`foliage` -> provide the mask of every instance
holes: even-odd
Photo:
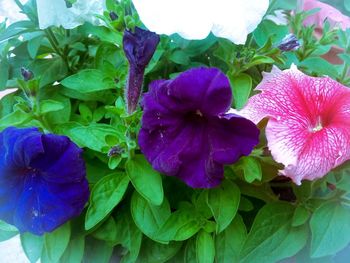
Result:
[[[97,27],[87,23],[72,30],[58,28],[38,29],[35,0],[30,0],[22,9],[29,19],[6,26],[5,22],[0,25],[0,90],[19,87],[17,92],[7,96],[0,101],[0,130],[9,126],[26,127],[35,126],[44,131],[68,136],[84,150],[91,192],[90,200],[84,214],[42,237],[21,232],[21,242],[28,259],[34,263],[40,258],[41,262],[109,262],[112,257],[120,257],[122,262],[275,262],[291,257],[304,260],[321,260],[330,255],[337,262],[336,254],[350,244],[350,194],[349,163],[345,163],[322,179],[297,186],[277,175],[281,165],[274,162],[267,151],[264,139],[251,156],[242,158],[237,164],[225,167],[225,180],[220,187],[212,189],[192,189],[171,177],[167,177],[153,170],[140,151],[137,140],[142,112],[139,108],[133,115],[127,115],[124,97],[128,66],[122,47],[123,31],[142,24],[129,1],[106,1],[108,12],[99,18],[106,23]],[[301,12],[292,14],[287,12],[289,25],[277,25],[266,18],[248,38],[247,45],[236,45],[227,40],[210,35],[204,40],[185,40],[176,35],[162,37],[154,56],[145,71],[144,90],[152,80],[172,78],[184,70],[202,65],[220,68],[230,79],[234,97],[231,105],[238,110],[242,108],[262,78],[262,72],[271,70],[272,65],[287,69],[293,62],[306,73],[316,76],[328,75],[346,85],[350,85],[348,70],[350,66],[350,32],[332,28],[325,22],[322,36],[318,39],[313,35],[315,27],[306,27],[301,24],[308,14]],[[288,32],[293,32],[302,43],[299,50],[283,52],[276,47]],[[335,45],[344,50],[339,56],[343,61],[343,65],[332,65],[321,57]],[[14,227],[0,221],[0,242],[19,234]],[[295,1],[271,1],[269,13],[277,9],[290,10],[295,8]],[[21,76],[21,66],[33,71],[34,78],[26,83]],[[117,20],[110,20],[109,10],[119,15]],[[343,9],[350,10],[346,0]]]

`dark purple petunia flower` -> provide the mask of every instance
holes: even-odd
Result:
[[[37,128],[29,128],[21,129],[10,127],[0,133],[0,219],[14,225],[22,232],[30,232],[39,235],[52,231],[73,217],[78,216],[82,211],[89,197],[89,191],[86,173],[85,164],[81,156],[82,152],[68,137],[49,134],[41,134]]]
[[[155,81],[150,84],[149,92],[145,94],[142,103],[144,111],[142,121],[142,126],[139,136],[139,144],[148,161],[152,164],[153,168],[167,175],[178,177],[191,187],[198,188],[209,188],[218,185],[223,178],[223,164],[231,164],[238,160],[241,156],[250,154],[254,146],[258,144],[259,136],[259,130],[252,122],[238,115],[225,113],[230,109],[232,94],[228,79],[221,71],[215,68],[197,68],[186,71],[173,80],[161,80]]]
[[[141,94],[144,74],[145,69],[152,57],[160,40],[158,35],[150,31],[135,27],[135,33],[127,30],[124,32],[123,43],[123,48],[130,65],[129,72],[128,81],[126,89],[126,96],[128,113],[130,114],[135,111]]]

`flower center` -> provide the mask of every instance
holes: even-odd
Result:
[[[316,125],[314,125],[311,129],[312,132],[317,132],[322,130],[323,129],[322,120],[321,122],[321,117],[318,117],[317,120]]]
[[[191,123],[203,123],[201,122],[206,121],[206,119],[202,112],[201,111],[197,109],[198,110],[188,112],[185,116],[185,119]]]

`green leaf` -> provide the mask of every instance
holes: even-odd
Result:
[[[136,190],[132,196],[131,203],[131,213],[135,223],[142,232],[147,236],[152,239],[157,241],[156,234],[169,217],[170,217],[171,213],[170,207],[168,202],[165,198],[160,206],[156,206],[150,203],[139,194]]]
[[[333,255],[348,245],[350,241],[350,213],[349,208],[345,207],[340,204],[333,202],[323,203],[319,208],[317,208],[311,218],[310,222],[310,226],[312,235],[311,244],[311,257],[316,258],[325,256],[329,255]]]
[[[114,219],[111,215],[96,231],[92,234],[94,238],[104,241],[105,241],[111,244],[115,242],[116,240],[117,231],[117,227]]]
[[[86,216],[85,229],[88,230],[92,228],[104,219],[122,199],[125,193],[129,183],[128,177],[123,173],[113,173],[101,179],[93,188],[91,193],[90,202]]]
[[[310,216],[310,212],[303,206],[299,205],[295,210],[292,221],[292,226],[294,227],[299,226],[305,224],[307,220],[308,220]]]
[[[28,41],[27,47],[28,51],[29,54],[32,59],[36,59],[35,58],[40,47],[42,41],[44,37],[41,34],[40,36],[33,38],[32,39]]]
[[[346,0],[344,0],[344,6],[346,10],[350,12],[350,2]]]
[[[318,76],[327,75],[334,78],[337,78],[339,74],[338,75],[337,67],[324,59],[319,57],[310,57],[300,62],[298,66],[307,68],[310,73],[316,73]]]
[[[236,109],[239,110],[243,108],[247,102],[252,89],[252,78],[247,74],[242,73],[237,76],[228,75],[230,80],[232,90],[234,99],[234,104]]]
[[[219,233],[223,231],[231,222],[235,216],[237,212],[239,206],[240,198],[240,191],[238,187],[232,182],[226,179],[219,187],[208,190],[208,196],[207,203],[211,210],[217,224],[216,232]]]
[[[196,213],[193,208],[183,208],[178,210],[171,214],[171,215],[168,219],[159,230],[156,235],[158,240],[163,242],[174,241],[182,241],[188,239],[197,233],[200,229],[203,224],[203,220]]]
[[[40,87],[42,87],[55,82],[56,81],[60,80],[66,76],[67,72],[67,68],[65,63],[61,57],[55,57],[51,59],[37,59],[32,62],[28,67],[29,68],[33,71],[35,77],[41,78],[40,79]]]
[[[203,230],[197,234],[196,241],[196,258],[198,263],[212,263],[214,262],[215,254],[215,248],[214,241],[211,234],[208,233]]]
[[[249,233],[240,255],[240,262],[245,263],[252,263],[257,262],[261,263],[276,262],[280,260],[294,255],[305,246],[308,236],[308,230],[306,226],[298,227],[293,227],[291,226],[294,209],[292,205],[288,203],[277,202],[265,205],[258,213],[255,219],[251,230]]]
[[[187,263],[197,263],[196,252],[196,240],[197,239],[193,238],[189,240],[188,240],[185,248],[184,257],[184,262]]]
[[[40,103],[40,112],[43,114],[50,112],[58,111],[63,109],[64,108],[64,104],[60,102],[52,100],[42,100]]]
[[[138,192],[148,201],[154,205],[161,205],[163,201],[164,195],[161,176],[156,172],[146,160],[143,155],[137,155],[132,159],[127,161],[126,166],[126,171],[133,185]]]
[[[1,220],[0,221],[0,242],[3,241],[5,241],[17,235],[18,233],[18,232],[17,228]]]
[[[26,255],[30,262],[35,263],[40,258],[42,251],[44,242],[43,237],[34,235],[30,233],[22,233],[20,237],[22,247]]]
[[[86,240],[86,244],[83,262],[86,263],[109,263],[112,255],[113,253],[113,247],[107,244],[106,242],[98,240],[91,238],[87,238]],[[76,261],[79,262],[81,261]],[[66,262],[61,262],[64,263]]]
[[[216,236],[215,240],[216,254],[215,252],[216,261],[221,263],[225,263],[238,262],[240,252],[246,239],[247,235],[247,231],[245,225],[241,216],[237,215],[232,222],[223,232]]]
[[[33,116],[20,110],[15,110],[15,111],[7,115],[0,119],[0,131],[10,126],[17,126],[29,121],[33,118]]]
[[[8,62],[7,58],[0,57],[0,91],[5,89],[6,88],[6,84],[9,76],[9,72],[10,66]]]
[[[141,246],[142,236],[141,232],[134,223],[129,213],[120,212],[116,218],[117,232],[117,239],[114,245],[120,244],[129,251],[122,259],[122,263],[130,262],[135,262],[139,254]]]
[[[78,146],[82,147],[86,147],[96,151],[101,152],[105,148],[109,148],[109,146],[106,142],[106,138],[108,135],[116,137],[119,137],[118,132],[115,128],[110,125],[99,123],[92,123],[88,126],[84,126],[78,123],[72,122],[70,123],[62,124],[57,127],[57,132],[65,135],[71,138]]]
[[[66,223],[51,233],[46,233],[44,237],[44,245],[41,258],[42,262],[50,262],[54,263],[58,262],[60,258],[63,254],[69,243],[71,231],[69,223]]]
[[[78,236],[70,241],[68,246],[61,258],[60,261],[62,263],[73,263],[82,262],[83,256],[84,254],[85,240],[83,236]]]
[[[67,88],[78,91],[82,93],[87,93],[104,90],[113,89],[115,88],[115,82],[110,78],[106,77],[102,71],[95,69],[86,69],[80,71],[76,74],[70,76],[61,81],[61,84]]]
[[[139,263],[161,263],[166,262],[174,256],[180,250],[182,243],[180,242],[171,242],[168,244],[164,245],[146,238],[142,241],[142,246],[141,251],[136,262]]]
[[[189,56],[182,50],[175,50],[169,57],[169,59],[173,62],[177,64],[184,65],[188,65],[190,62]]]
[[[289,30],[288,26],[282,25],[277,25],[273,22],[270,20],[263,20],[255,30],[253,33],[254,38],[259,47],[262,47],[267,42],[270,37],[272,41],[272,43],[278,44],[287,34],[289,34]],[[274,2],[279,2],[280,0],[276,1]]]
[[[247,157],[243,157],[240,159],[241,163],[241,168],[243,169],[244,175],[245,180],[249,183],[251,183],[256,180],[261,181],[262,177],[262,171],[261,166],[259,161],[253,157],[249,156],[245,156]]]

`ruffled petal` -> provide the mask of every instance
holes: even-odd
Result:
[[[226,112],[230,107],[232,99],[232,93],[228,79],[219,69],[213,68],[196,68],[187,71],[181,74],[175,79],[168,82],[167,94],[172,103],[169,103],[169,108],[176,110],[195,111],[199,110],[204,115],[217,115]],[[179,105],[180,101],[182,105]]]
[[[69,138],[64,136],[59,136],[51,134],[47,134],[42,136],[42,141],[44,149],[45,154],[43,154],[31,162],[31,167],[39,169],[43,171],[41,175],[46,182],[59,183],[72,183],[81,181],[85,176],[85,164],[82,158],[82,150],[78,146],[71,142]]]
[[[226,38],[237,44],[244,44],[246,40],[248,34],[252,32],[258,25],[261,21],[267,10],[269,5],[269,0],[245,0],[241,1],[223,0],[219,0],[214,3],[216,7],[220,7],[220,12],[212,12],[213,16],[214,16],[213,21],[214,23],[212,29],[213,34],[219,37]]]
[[[0,150],[4,156],[0,162],[7,166],[13,166],[11,167],[21,168],[30,166],[31,160],[35,158],[44,152],[43,146],[41,142],[41,134],[37,128],[19,129],[13,127],[9,127],[4,130],[0,135],[1,139],[2,137],[3,144],[0,145]]]
[[[73,217],[78,216],[82,211],[86,202],[87,202],[89,195],[87,183],[86,181],[74,184],[64,184],[64,185],[48,183],[38,176],[32,175],[33,176],[28,176],[21,196],[18,200],[16,208],[14,212],[13,219],[14,223],[22,233],[27,231],[41,236],[43,233],[52,231]],[[77,199],[77,193],[79,193],[78,197]]]
[[[194,0],[190,1],[186,0],[173,1],[165,0],[133,0],[133,2],[142,22],[146,25],[148,29],[157,33],[169,35],[176,33],[187,39],[203,39],[207,37],[212,27],[212,21],[210,18],[210,11],[206,2],[201,0]]]
[[[247,35],[255,29],[260,22],[266,11],[269,4],[269,0],[247,0],[243,1],[221,0],[214,2],[207,0],[181,0],[177,1],[167,0],[132,0],[142,21],[149,30],[157,32],[159,34],[165,34],[169,35],[176,33],[187,39],[202,39],[206,38],[211,30],[216,36],[227,38],[238,44],[244,44]]]
[[[209,143],[211,147],[211,151],[213,160],[221,164],[230,164],[236,162],[241,156],[250,154],[252,150],[259,142],[259,129],[250,120],[234,114],[225,114],[224,116],[213,118],[211,119],[209,129]]]

